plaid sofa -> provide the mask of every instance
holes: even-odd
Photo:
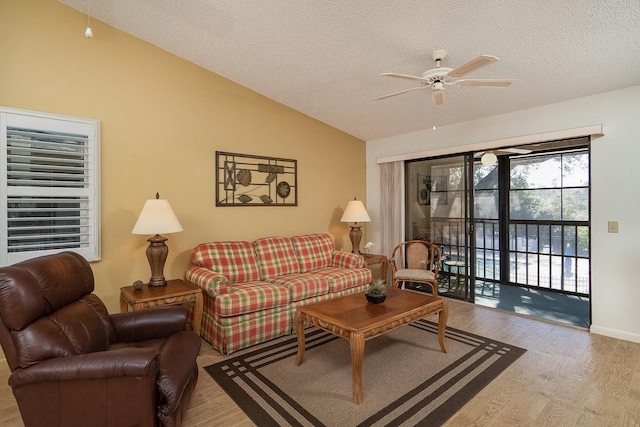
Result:
[[[185,273],[185,280],[202,288],[204,296],[204,307],[201,334],[217,350],[225,354],[284,335],[294,333],[293,318],[296,308],[303,305],[365,290],[372,279],[371,273],[361,256],[336,250],[330,234],[313,234],[289,237],[273,236],[250,241],[231,241],[204,243],[194,248],[191,255],[191,263]]]

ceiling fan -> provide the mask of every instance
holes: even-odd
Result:
[[[528,149],[512,148],[501,148],[492,150],[482,151],[474,153],[474,158],[481,158],[481,163],[485,166],[494,166],[497,162],[497,155],[510,154],[528,154],[533,151]]]
[[[447,56],[447,50],[437,50],[432,53],[433,60],[436,61],[436,68],[428,70],[420,76],[416,76],[393,73],[382,73],[383,76],[405,79],[419,82],[421,86],[411,88],[379,97],[375,99],[378,100],[388,98],[415,90],[431,88],[432,92],[432,101],[434,105],[441,105],[444,101],[444,91],[446,85],[453,85],[463,87],[467,86],[476,87],[507,87],[517,80],[513,79],[459,79],[470,73],[499,60],[497,57],[489,55],[482,55],[454,69],[440,66],[440,62]]]

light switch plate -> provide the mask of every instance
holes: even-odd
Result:
[[[618,221],[608,221],[608,232],[611,233],[618,233],[619,231],[619,225]]]

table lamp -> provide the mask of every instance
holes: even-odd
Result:
[[[159,199],[158,192],[155,199],[147,200],[132,231],[132,234],[144,235],[153,234],[154,236],[146,240],[151,243],[146,250],[146,254],[151,270],[151,277],[149,281],[148,286],[152,287],[165,286],[167,283],[163,274],[163,269],[168,253],[168,248],[165,243],[167,239],[159,234],[165,234],[179,232],[183,230],[168,201],[164,199]]]
[[[355,199],[353,201],[349,201],[340,222],[354,223],[350,230],[349,235],[352,245],[352,251],[350,252],[361,255],[359,247],[362,236],[361,226],[358,225],[358,222],[370,222],[371,220],[362,202]]]

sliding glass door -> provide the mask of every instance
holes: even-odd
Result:
[[[523,286],[560,291],[577,295],[588,296],[590,288],[589,247],[589,151],[585,148],[562,153],[550,153],[532,157],[515,159],[510,161],[509,210],[509,282]]]
[[[468,175],[470,155],[456,156],[408,162],[406,166],[406,207],[407,217],[405,234],[408,239],[421,239],[431,241],[437,244],[441,252],[439,293],[466,300],[473,301],[473,289],[469,279],[474,276],[470,267],[474,265],[471,256],[469,236],[470,215],[469,208]],[[419,284],[409,286],[417,290],[422,290]]]
[[[537,297],[538,291],[557,292],[588,303],[590,291],[589,152],[589,139],[583,138],[498,150],[493,162],[481,162],[482,152],[412,161],[405,163],[406,239],[424,239],[436,243],[441,251],[439,294],[472,302],[489,298],[499,299],[515,288]]]

